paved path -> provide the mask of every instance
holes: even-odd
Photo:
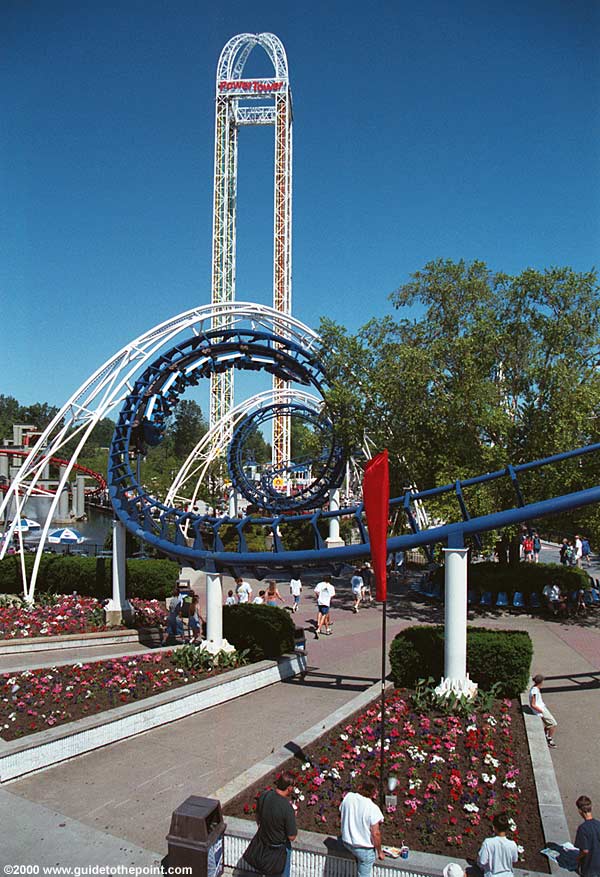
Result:
[[[351,599],[348,587],[344,588],[334,612],[334,635],[315,640],[308,633],[309,671],[304,682],[297,680],[281,683],[206,712],[88,754],[1,787],[0,802],[4,802],[3,831],[24,820],[24,809],[31,804],[39,835],[57,832],[57,820],[68,821],[71,832],[80,823],[82,837],[113,838],[140,857],[166,853],[165,839],[172,810],[190,794],[209,794],[314,724],[380,677],[381,609],[372,605],[355,615],[350,611]],[[490,626],[528,629],[533,639],[535,652],[532,671],[547,675],[546,701],[558,719],[557,748],[552,754],[571,832],[578,823],[572,802],[583,792],[600,802],[600,773],[594,767],[600,743],[600,627],[600,614],[573,622],[559,622],[521,616],[496,616],[491,613],[472,619]],[[442,607],[411,599],[409,592],[389,600],[388,643],[398,630],[411,623],[442,621]],[[305,597],[295,620],[310,628],[316,612],[312,597]],[[32,839],[33,846],[23,841],[21,860],[25,864],[44,855],[44,845]],[[22,808],[9,806],[16,795]],[[105,861],[95,853],[94,865]]]

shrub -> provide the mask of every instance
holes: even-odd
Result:
[[[75,556],[64,554],[43,554],[41,559],[36,586],[36,595],[45,593],[68,594],[74,591],[83,596],[93,596],[99,599],[111,596],[111,559]],[[163,559],[159,560],[127,560],[127,595],[135,597],[164,599],[171,593],[179,575],[179,565],[173,561]],[[23,591],[19,556],[6,556],[0,563],[0,593],[19,594]],[[31,574],[34,561],[34,555],[25,555],[25,563],[28,579]]]
[[[495,683],[499,683],[499,696],[516,697],[528,686],[533,650],[531,638],[526,631],[489,630],[481,628],[469,628],[467,634],[467,670],[471,678],[485,690],[489,690]]]
[[[249,660],[253,662],[265,659],[275,659],[294,649],[294,624],[288,611],[276,607],[250,604],[239,604],[232,606],[224,606],[223,611],[223,636],[239,651],[248,650]]]
[[[533,650],[532,643],[528,633],[524,631],[489,630],[482,628],[467,628],[467,673],[484,690],[489,690],[497,683],[499,696],[516,697],[525,689],[528,683]],[[398,687],[415,687],[419,679],[431,677],[438,681],[443,676],[444,658],[444,629],[440,626],[431,627],[412,627],[400,632],[391,643],[389,655],[393,682]]]
[[[492,562],[470,564],[468,570],[468,589],[480,592],[489,591],[494,595],[503,592],[511,593],[520,592],[527,595],[533,592],[541,593],[545,585],[555,581],[567,592],[589,587],[591,583],[589,576],[583,569],[556,564],[548,564],[520,563],[516,565],[499,564]],[[434,582],[444,585],[444,567],[435,570],[433,577]]]

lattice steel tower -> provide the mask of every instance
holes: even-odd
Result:
[[[236,257],[236,201],[239,127],[251,125],[273,125],[275,132],[274,185],[274,242],[273,307],[287,316],[291,313],[291,222],[292,200],[292,104],[286,54],[281,41],[272,33],[236,35],[225,45],[218,62],[216,88],[212,294],[212,304],[235,301]],[[212,376],[210,396],[210,427],[224,420],[233,406],[233,373],[229,370]],[[290,434],[288,417],[278,417],[273,422],[273,463],[278,468],[290,460]],[[274,78],[244,79],[243,74],[247,59],[255,46],[262,46],[273,65]],[[285,400],[286,382],[274,376],[273,385]],[[227,326],[227,317],[214,317],[213,328]],[[224,426],[223,435],[218,438],[222,448],[226,446],[231,436],[225,434],[229,427]]]

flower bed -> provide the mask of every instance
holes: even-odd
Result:
[[[207,670],[200,667],[177,667],[171,650],[152,655],[133,656],[86,664],[82,663],[65,666],[22,671],[18,674],[0,674],[0,737],[8,741],[42,730],[148,697],[157,693],[217,675],[230,667]]]
[[[24,638],[98,632],[111,629],[104,622],[103,608],[101,603],[93,597],[61,595],[30,606],[14,596],[7,600],[7,605],[0,606],[0,639],[20,639]],[[136,626],[165,626],[167,613],[164,601],[132,598],[130,602],[136,611]]]
[[[384,845],[399,846],[403,843],[416,850],[470,859],[476,856],[484,838],[492,834],[491,818],[502,810],[512,818],[512,836],[522,848],[520,867],[548,872],[547,861],[539,852],[544,844],[533,775],[522,716],[518,701],[496,701],[491,711],[465,717],[420,713],[412,709],[408,693],[398,690],[389,696],[386,706],[386,776],[397,777],[397,805],[387,808],[382,832]],[[299,828],[338,835],[340,829],[339,806],[346,791],[356,790],[362,774],[379,777],[380,749],[380,711],[377,703],[343,723],[266,779],[227,804],[225,814],[244,818],[255,812],[257,794],[272,783],[283,768],[291,769],[296,775],[295,803]]]
[[[72,596],[57,596],[53,602],[35,604],[31,606],[18,602],[16,598],[10,605],[0,606],[0,639],[17,639],[30,637],[51,636],[96,632],[110,629],[103,623],[103,609],[95,598],[87,597],[76,597]]]

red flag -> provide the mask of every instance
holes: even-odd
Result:
[[[363,499],[369,535],[371,554],[376,583],[376,600],[385,602],[387,594],[386,569],[387,555],[387,531],[389,511],[389,477],[388,452],[387,448],[366,464],[363,480]]]

